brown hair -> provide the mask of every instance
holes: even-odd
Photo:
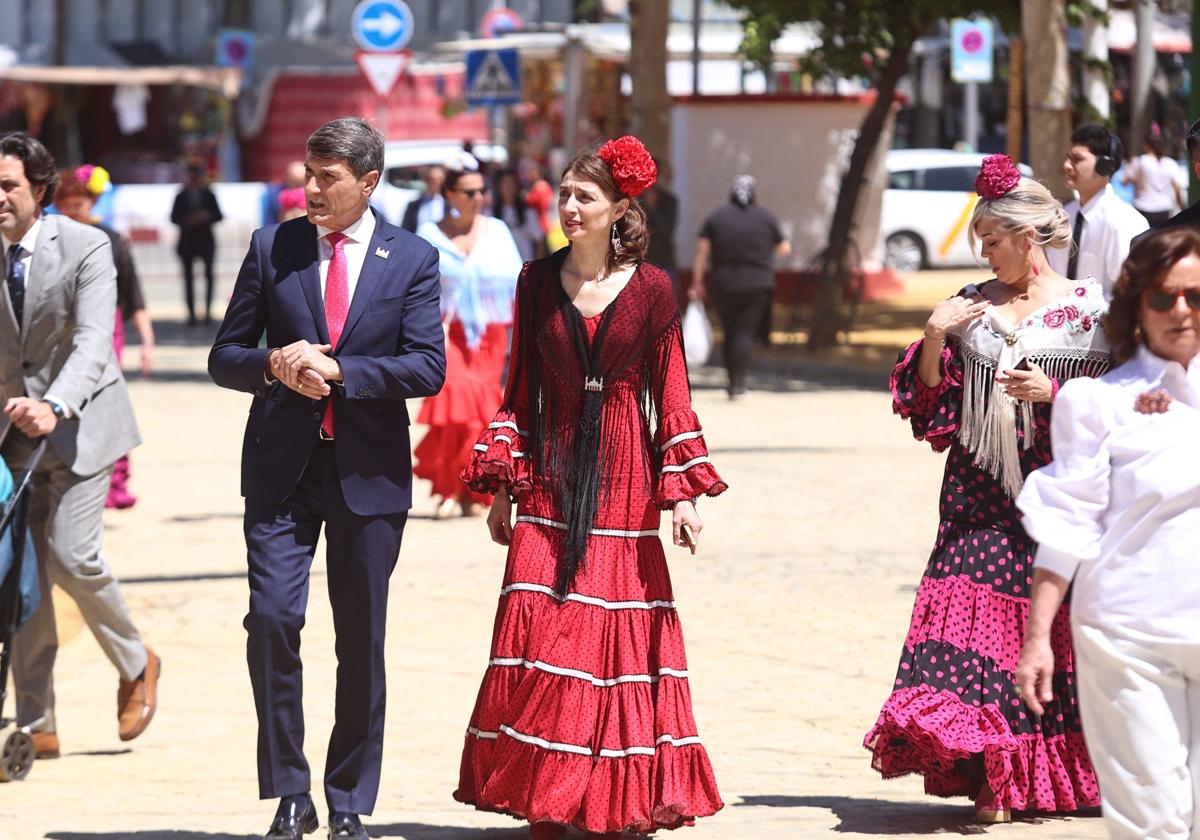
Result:
[[[637,262],[644,258],[649,242],[649,235],[645,212],[636,199],[622,193],[606,163],[600,158],[596,149],[579,152],[566,166],[562,177],[571,174],[581,179],[596,183],[607,197],[614,202],[624,199],[629,200],[629,209],[616,223],[619,245],[614,249],[610,248],[606,268],[610,272]]]
[[[1181,260],[1190,255],[1200,256],[1200,233],[1189,226],[1181,225],[1147,233],[1135,242],[1113,287],[1111,303],[1103,324],[1111,346],[1111,357],[1114,365],[1121,364],[1133,356],[1139,346],[1141,303],[1142,295],[1147,290],[1159,287],[1172,267]]]
[[[39,140],[27,133],[18,131],[0,135],[0,156],[10,156],[22,161],[26,178],[33,187],[45,186],[45,192],[39,204],[44,208],[53,203],[58,179],[58,175],[53,157]]]
[[[59,178],[55,196],[58,201],[66,199],[83,197],[94,201],[96,197],[91,193],[84,182],[80,180],[73,168],[59,171]]]

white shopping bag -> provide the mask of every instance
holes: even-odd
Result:
[[[711,329],[703,303],[693,301],[688,304],[682,322],[683,342],[686,360],[689,367],[697,367],[705,364],[710,356],[713,342]]]

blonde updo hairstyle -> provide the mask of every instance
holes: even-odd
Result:
[[[1016,186],[1005,195],[992,199],[980,198],[973,211],[968,230],[969,243],[973,254],[979,259],[977,246],[976,225],[984,216],[998,220],[1002,229],[1011,233],[1018,233],[1028,228],[1032,229],[1032,243],[1046,249],[1056,249],[1071,246],[1072,234],[1068,215],[1062,206],[1040,182],[1022,176]]]

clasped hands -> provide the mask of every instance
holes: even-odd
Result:
[[[330,344],[312,344],[304,339],[280,348],[273,349],[268,356],[268,366],[270,375],[298,394],[309,399],[322,399],[331,393],[329,382],[341,382],[343,377],[340,364],[328,355],[332,349]]]

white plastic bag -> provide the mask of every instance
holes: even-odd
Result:
[[[682,331],[685,356],[689,368],[693,368],[706,364],[711,353],[713,341],[711,328],[703,304],[697,301],[691,301],[687,307],[682,322]]]

